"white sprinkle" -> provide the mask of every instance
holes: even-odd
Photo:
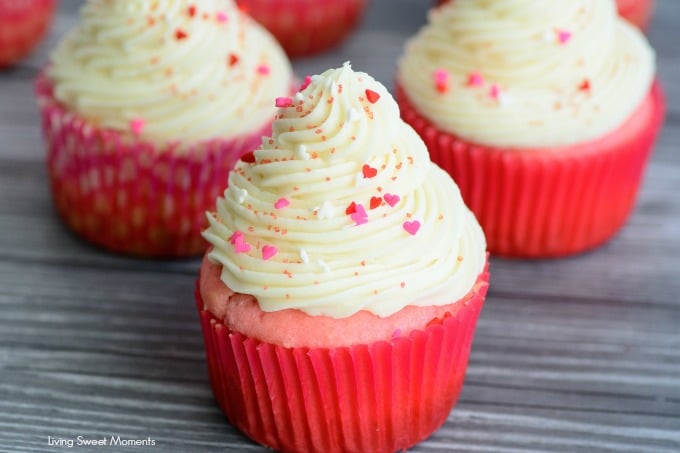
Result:
[[[236,200],[239,204],[243,204],[245,201],[248,194],[247,189],[235,188],[236,196]]]
[[[319,259],[317,262],[320,267],[321,267],[323,271],[327,273],[330,272],[330,268],[323,260]]]
[[[299,103],[305,102],[304,101],[304,96],[301,92],[297,92],[294,96],[295,101]]]
[[[307,151],[307,147],[303,144],[298,144],[295,148],[295,153],[297,157],[304,160],[308,160],[309,159],[309,155]]]
[[[321,206],[316,208],[313,210],[317,216],[319,220],[328,219],[332,219],[334,215],[333,214],[333,208],[330,202],[326,200],[322,204]]]
[[[349,122],[354,122],[359,121],[361,117],[361,113],[356,109],[354,108],[350,108],[348,116]]]
[[[305,249],[301,248],[299,251],[299,254],[300,258],[304,264],[308,264],[309,262],[309,257]]]

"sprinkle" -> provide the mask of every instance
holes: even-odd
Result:
[[[350,215],[351,219],[355,222],[355,225],[359,225],[364,224],[368,222],[368,217],[366,212],[365,209],[362,204],[356,204],[355,211],[355,212]]]
[[[364,164],[362,168],[362,173],[364,178],[372,178],[376,176],[377,174],[377,169],[372,167],[368,164]]]
[[[239,204],[243,204],[245,201],[248,194],[248,190],[240,188],[235,188],[236,196],[236,200]]]
[[[288,199],[284,198],[279,198],[274,204],[275,209],[282,209],[287,207],[290,205],[290,201]]]
[[[304,90],[310,85],[312,81],[312,77],[308,75],[304,78],[304,80],[299,89],[299,91],[303,91]]]
[[[319,266],[323,269],[323,271],[327,273],[330,272],[330,268],[323,260],[319,259],[317,262]]]
[[[489,96],[497,100],[500,94],[500,89],[498,85],[497,84],[493,84],[490,89],[489,92]]]
[[[332,219],[334,217],[332,204],[327,200],[322,203],[320,207],[314,209],[318,219],[322,220],[323,219]]]
[[[257,67],[257,73],[261,75],[269,75],[270,73],[270,68],[268,65],[262,64]]]
[[[275,106],[280,108],[284,108],[289,107],[293,105],[293,100],[289,97],[277,97],[275,100]]]
[[[581,91],[588,91],[592,88],[588,79],[586,79],[579,85],[578,89]]]
[[[400,197],[398,195],[386,193],[383,198],[384,198],[385,202],[391,207],[393,207],[400,201]]]
[[[356,204],[353,200],[348,206],[345,211],[345,214],[348,215],[352,214],[356,212]]]
[[[308,254],[305,249],[301,248],[299,251],[299,254],[300,258],[304,264],[308,264],[309,262],[309,258]]]
[[[438,92],[443,94],[447,92],[449,87],[450,77],[449,72],[445,69],[438,69],[434,71],[433,75],[435,86]]]
[[[369,207],[371,209],[375,209],[381,206],[382,202],[382,198],[381,197],[377,197],[373,196],[375,197],[371,197]]]
[[[239,62],[239,56],[233,53],[230,53],[228,63],[231,68]]]
[[[415,220],[413,221],[408,221],[404,222],[403,226],[404,230],[408,232],[410,235],[414,235],[417,233],[421,226],[419,221]]]
[[[187,33],[180,29],[177,29],[175,32],[175,37],[178,41],[181,40],[182,40],[188,37]]]
[[[228,18],[228,17],[226,13],[222,11],[220,11],[216,13],[216,18],[217,22],[222,23],[223,23],[227,22]]]
[[[144,128],[145,124],[145,123],[144,119],[140,118],[137,118],[130,120],[129,125],[130,128],[135,135],[137,135],[141,134]]]
[[[262,259],[266,261],[270,259],[278,253],[278,249],[274,246],[268,245],[264,245],[262,248]]]
[[[188,8],[188,13],[190,17],[194,17],[196,13],[196,7],[194,5],[190,5]]]
[[[241,160],[246,163],[255,163],[255,159],[254,152],[252,151],[249,152],[241,156],[240,159]]]
[[[304,96],[301,92],[297,92],[294,97],[294,99],[297,103],[301,103],[304,102]]]
[[[235,253],[247,253],[251,248],[250,244],[245,242],[243,233],[239,231],[235,231],[230,238],[229,241],[234,247]]]
[[[379,93],[369,89],[365,89],[365,94],[367,99],[370,103],[375,104],[380,98],[380,97]]]
[[[295,148],[295,153],[297,157],[304,160],[308,160],[310,156],[309,155],[307,151],[307,147],[303,144],[298,144]]]
[[[359,121],[361,117],[361,112],[354,108],[350,108],[348,116],[348,119],[350,123]]]
[[[556,30],[558,38],[559,43],[563,45],[567,43],[572,37],[572,33],[566,30]]]
[[[483,85],[484,84],[484,80],[482,76],[479,72],[473,72],[468,76],[468,80],[467,82],[468,86],[478,87]]]

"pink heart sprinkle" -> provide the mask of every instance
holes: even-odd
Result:
[[[450,75],[446,69],[438,69],[434,71],[433,76],[435,84],[436,90],[442,93],[447,92],[450,78]]]
[[[269,66],[263,64],[258,66],[257,69],[258,74],[263,75],[268,75],[270,74],[270,70]]]
[[[355,223],[357,225],[365,224],[368,220],[366,211],[362,204],[356,204],[355,211],[355,212],[351,214],[351,218]]]
[[[482,76],[479,72],[474,72],[469,75],[468,80],[468,84],[469,86],[478,87],[483,85],[484,81],[483,77]]]
[[[391,207],[393,207],[400,201],[400,197],[398,195],[386,193],[383,198],[384,198],[385,202]]]
[[[557,30],[558,39],[560,43],[561,44],[565,44],[571,39],[572,35],[572,33],[568,31],[564,30]]]
[[[277,97],[275,100],[275,106],[280,108],[284,108],[289,107],[293,104],[293,100],[289,97]]]
[[[493,99],[498,99],[500,95],[500,89],[498,85],[497,84],[493,84],[490,89],[489,94]]]
[[[217,22],[221,23],[225,23],[228,19],[228,17],[226,13],[221,11],[219,12],[217,12],[216,16]]]
[[[275,209],[282,209],[290,205],[290,201],[288,199],[284,198],[279,198],[274,204]]]
[[[419,221],[415,220],[413,221],[408,221],[404,222],[403,226],[404,230],[408,232],[409,234],[414,235],[417,233],[420,227],[421,226]]]
[[[274,246],[266,245],[262,247],[262,257],[265,261],[270,259],[278,253],[278,249]]]
[[[243,242],[243,237],[244,237],[243,233],[239,231],[235,231],[231,236],[229,239],[229,241],[232,245],[239,241],[242,242]]]
[[[251,249],[251,245],[245,242],[243,233],[239,231],[235,231],[232,235],[228,241],[234,246],[235,253],[248,253]]]
[[[312,80],[311,76],[307,75],[304,79],[303,83],[302,84],[299,89],[299,91],[303,91],[304,90],[311,84]]]
[[[133,119],[129,122],[129,126],[132,131],[135,135],[137,135],[141,134],[144,128],[145,124],[145,123],[144,119],[140,118],[135,118],[137,119]]]

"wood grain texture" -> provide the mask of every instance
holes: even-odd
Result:
[[[76,1],[62,3],[49,36],[36,53],[16,67],[0,73],[0,413],[0,452],[36,452],[65,450],[47,446],[47,437],[96,437],[118,435],[124,438],[154,439],[157,445],[147,450],[168,452],[265,451],[239,434],[224,419],[213,400],[207,378],[202,339],[192,296],[199,260],[174,261],[135,260],[107,254],[79,241],[62,226],[54,211],[47,186],[43,150],[31,82],[59,37],[75,22]],[[669,100],[666,124],[646,174],[636,209],[627,225],[612,241],[594,252],[558,261],[524,261],[492,260],[492,286],[477,330],[464,390],[444,427],[412,450],[418,452],[540,452],[551,451],[680,452],[680,153],[680,30],[680,1],[661,0],[649,36],[658,53],[659,75]],[[360,30],[335,52],[294,62],[297,74],[317,73],[348,60],[391,87],[397,59],[405,40],[422,25],[429,2],[425,0],[373,0]],[[144,448],[108,447],[93,451],[140,451]]]

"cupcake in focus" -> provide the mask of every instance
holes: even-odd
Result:
[[[290,93],[292,73],[287,57],[271,35],[236,7],[232,0],[167,0],[162,2],[89,0],[81,7],[79,25],[60,42],[36,84],[48,152],[48,167],[55,204],[64,221],[80,236],[111,251],[149,257],[181,257],[201,254],[206,248],[200,234],[205,225],[205,211],[213,209],[215,198],[226,188],[228,172],[242,154],[260,142],[262,135],[269,135],[276,110],[270,99]]]
[[[55,0],[0,0],[0,69],[11,65],[27,55],[36,47],[45,34],[52,20],[55,6]]]
[[[364,13],[368,0],[236,0],[241,8],[265,26],[279,41],[290,57],[299,57],[312,55],[332,48],[340,44],[352,31],[356,27]]]
[[[408,43],[398,66],[397,95],[403,117],[426,141],[433,160],[450,172],[485,231],[491,253],[519,257],[557,257],[588,250],[605,242],[621,228],[632,210],[648,157],[663,121],[664,101],[655,76],[654,52],[638,30],[617,16],[614,1],[564,0],[545,2],[495,0],[485,1],[456,0],[431,11],[428,24]]]
[[[196,296],[204,333],[211,384],[217,400],[232,424],[259,443],[281,451],[329,452],[350,451],[391,452],[409,447],[430,435],[445,421],[461,390],[475,327],[488,286],[487,259],[484,235],[449,175],[430,162],[424,143],[399,117],[398,107],[387,90],[370,76],[345,66],[308,79],[296,96],[278,102],[283,106],[273,126],[273,136],[233,169],[224,196],[219,198],[204,237],[212,244],[202,263]]]

